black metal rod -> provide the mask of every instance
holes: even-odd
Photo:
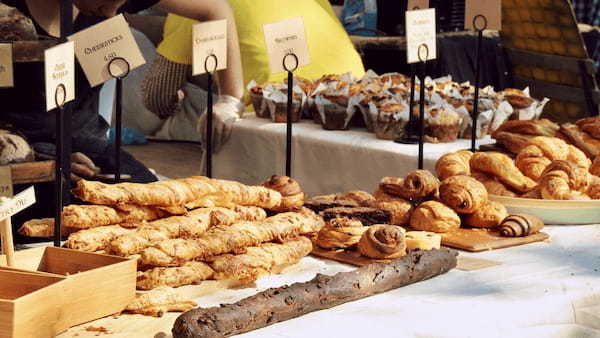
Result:
[[[292,126],[292,118],[293,96],[293,73],[290,71],[288,71],[287,88],[287,115],[286,148],[286,176],[291,177],[292,173],[292,135],[293,131]]]
[[[120,78],[116,78],[116,91],[115,114],[116,121],[115,128],[115,183],[119,183],[121,175],[121,158],[122,136],[122,78],[118,77]]]
[[[206,138],[206,176],[212,179],[212,150],[213,144],[212,140],[213,134],[213,77],[211,73],[207,71],[207,109]]]
[[[422,69],[420,78],[420,96],[419,119],[419,138],[418,161],[418,169],[423,169],[424,142],[425,108],[426,101],[425,94],[425,80],[427,63],[426,60],[422,62]]]
[[[476,141],[477,137],[477,124],[479,113],[479,93],[480,81],[481,49],[483,38],[483,30],[478,30],[478,37],[476,49],[475,62],[475,84],[474,82],[475,90],[474,95],[473,110],[471,114],[472,119],[471,140],[471,151],[476,153],[477,149]]]
[[[55,167],[55,203],[54,226],[54,247],[61,247],[62,218],[63,200],[63,187],[64,177],[63,173],[64,159],[64,151],[63,147],[64,143],[63,112],[63,107],[59,106],[55,113],[56,117],[56,134]]]
[[[408,128],[406,132],[407,134],[407,138],[411,138],[415,133],[415,127],[413,114],[413,110],[415,102],[415,96],[416,74],[416,65],[412,63],[411,68],[411,83],[409,103],[409,115]]]

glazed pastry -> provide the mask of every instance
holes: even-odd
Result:
[[[553,137],[557,133],[560,128],[559,125],[547,119],[542,119],[538,120],[513,120],[507,121],[500,126],[492,135],[496,139],[497,134],[503,132],[507,132],[517,134],[521,134],[537,136],[546,136]]]
[[[446,205],[450,207],[459,213],[466,214],[471,214],[476,211],[488,201],[488,192],[483,184],[470,176],[461,175],[459,176],[455,176],[445,179],[440,186],[440,200]]]
[[[407,249],[407,251],[417,250],[432,250],[441,248],[441,242],[442,236],[438,234],[432,232],[422,231],[410,231],[405,233],[405,237]]]
[[[261,222],[239,222],[227,227],[219,226],[213,228],[197,239],[170,239],[156,243],[153,247],[146,248],[142,251],[140,261],[145,266],[179,266],[185,262],[197,259],[201,259],[232,252],[239,252],[250,246],[256,246],[262,243],[274,241],[281,241],[301,235],[316,233],[324,226],[323,220],[311,211],[304,209],[300,212],[291,212],[278,214],[268,218]]]
[[[494,137],[497,143],[503,146],[506,150],[512,154],[518,154],[521,150],[527,146],[529,141],[533,136],[517,134],[508,132],[494,132]]]
[[[533,189],[537,185],[536,182],[522,174],[518,168],[516,167],[511,158],[504,154],[496,152],[480,152],[474,154],[470,161],[471,169],[489,174],[495,177],[500,181],[504,183],[509,187],[516,191],[524,193]]]
[[[333,218],[319,231],[316,243],[319,247],[326,249],[336,249],[353,247],[357,244],[363,233],[369,228],[362,224],[359,220],[352,219],[345,217]]]
[[[333,208],[324,210],[321,215],[326,222],[334,218],[341,217],[345,217],[360,220],[365,226],[369,226],[373,224],[389,224],[391,219],[390,213],[384,210],[372,208],[361,207],[351,208],[342,207]]]
[[[539,232],[544,226],[544,224],[542,220],[535,216],[526,214],[515,214],[509,216],[504,219],[500,226],[500,235],[507,237],[522,237],[534,234]]]
[[[517,194],[506,187],[503,183],[499,182],[496,178],[488,176],[489,175],[479,172],[473,172],[472,177],[476,179],[484,185],[489,195],[493,195],[511,197],[517,197]]]
[[[581,150],[590,158],[594,158],[600,154],[600,140],[597,140],[581,130],[578,126],[569,123],[561,124],[560,131],[569,141],[571,143]]]
[[[388,194],[401,197],[407,199],[426,199],[435,197],[437,195],[440,183],[438,179],[430,172],[426,170],[415,170],[407,175],[405,179],[390,177],[384,177],[380,182],[380,188]]]
[[[379,224],[370,226],[360,239],[358,246],[358,251],[364,256],[375,259],[395,259],[406,255],[406,249],[405,232],[403,228],[391,225],[386,225]]]
[[[470,175],[471,172],[469,162],[473,154],[473,153],[467,150],[460,151],[446,154],[439,158],[437,162],[435,167],[436,173],[439,179],[443,180],[449,177],[459,175]]]
[[[472,214],[468,215],[464,218],[465,225],[473,227],[482,228],[494,228],[498,227],[501,223],[508,215],[508,213],[504,205],[494,201],[489,201],[483,205]]]
[[[596,157],[593,162],[589,169],[589,171],[592,175],[599,176],[600,176],[600,156],[598,157]]]
[[[585,168],[581,168],[567,161],[553,161],[546,169],[542,175],[539,185],[541,195],[543,199],[548,199],[565,200],[585,198],[579,194],[586,191],[590,183],[590,175]]]
[[[461,220],[454,210],[439,202],[435,201],[428,201],[419,205],[412,214],[410,223],[411,229],[441,233],[449,232],[460,228]]]
[[[100,250],[106,250],[113,239],[120,236],[130,233],[132,230],[124,228],[118,225],[114,225],[110,226],[106,226],[83,230],[71,234],[66,242],[66,246],[71,249],[80,250],[78,251],[94,252]]]
[[[200,262],[187,262],[180,267],[164,268],[156,268],[137,273],[137,290],[151,290],[160,287],[176,287],[193,284],[193,282],[207,280],[213,277],[214,272],[211,267],[204,263]]]
[[[522,150],[517,156],[515,160],[515,164],[520,171],[526,176],[534,180],[534,181],[538,181],[546,167],[553,161],[545,156],[544,152],[538,147],[534,145],[529,145]]]
[[[135,300],[126,307],[125,311],[131,313],[157,317],[162,317],[167,312],[184,312],[195,308],[198,304],[190,300],[187,300],[174,289],[169,287],[159,287],[149,292],[136,295]]]
[[[272,209],[273,211],[282,212],[295,210],[303,206],[305,196],[300,186],[296,180],[286,176],[281,176],[273,175],[270,179],[263,183],[264,187],[277,191],[282,195],[281,204],[277,207]]]
[[[245,284],[253,282],[265,275],[271,274],[274,268],[282,266],[295,264],[312,251],[312,242],[307,238],[302,236],[282,244],[268,243],[253,247],[247,247],[244,253],[237,255],[227,254],[215,257],[210,264],[215,272],[215,279],[235,280]]]

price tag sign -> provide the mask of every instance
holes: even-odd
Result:
[[[92,87],[99,85],[113,78],[113,76],[120,76],[125,74],[130,70],[134,69],[144,64],[145,61],[127,23],[122,15],[118,15],[70,36],[68,39],[75,42],[75,54],[86,75]],[[115,62],[111,64],[111,72],[109,72],[109,64],[111,60],[118,57],[122,58],[127,61],[128,65],[123,62]]]
[[[436,42],[436,24],[435,9],[425,9],[421,10],[406,11],[406,29],[407,51],[407,62],[409,64],[436,59],[437,51]]]
[[[501,0],[466,0],[465,5],[465,29],[469,29],[482,30],[486,29],[493,30],[501,30],[502,22],[502,17]]]
[[[32,205],[36,202],[34,186],[29,188],[18,194],[14,197],[6,201],[0,205],[0,220],[3,220],[9,218]]]
[[[9,198],[13,196],[13,191],[12,172],[10,166],[1,166],[0,169],[0,197],[9,197]]]
[[[407,9],[407,10],[424,9],[428,9],[429,7],[429,0],[408,0]]]
[[[48,49],[44,52],[45,58],[45,73],[46,95],[46,107],[47,111],[57,108],[57,103],[60,105],[75,100],[75,81],[74,46],[74,42],[70,41]]]
[[[307,44],[305,30],[303,20],[300,16],[282,21],[266,24],[263,27],[269,60],[270,69],[271,73],[277,73],[286,71],[286,67],[284,67],[284,58],[288,69],[292,70],[298,67],[304,66],[310,64],[310,56],[309,49]],[[294,54],[296,58],[290,57],[285,57],[289,54]]]
[[[0,46],[0,87],[4,87],[6,88],[14,86],[13,63],[12,48],[12,44],[1,43]]]
[[[193,75],[197,75],[216,70],[222,70],[227,68],[227,20],[216,20],[197,24],[193,26]]]

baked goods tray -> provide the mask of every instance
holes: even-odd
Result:
[[[600,224],[600,200],[544,200],[520,198],[490,195],[490,199],[504,205],[510,214],[519,213],[525,213],[534,215],[542,219],[546,225],[573,225]]]

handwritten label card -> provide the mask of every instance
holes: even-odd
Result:
[[[436,59],[437,52],[436,41],[436,14],[435,9],[425,9],[421,10],[406,11],[406,29],[407,51],[407,61],[409,64]]]
[[[74,42],[70,41],[45,50],[45,73],[46,95],[46,107],[47,111],[57,108],[57,102],[59,105],[75,100],[75,81],[74,46]]]
[[[428,9],[429,7],[429,0],[408,0],[407,9],[407,10],[424,9]]]
[[[29,188],[18,194],[13,198],[6,201],[0,205],[0,220],[3,220],[12,216],[27,208],[32,205],[36,202],[34,186]]]
[[[197,75],[216,70],[222,70],[227,68],[227,20],[216,20],[197,24],[193,26],[193,75]],[[215,70],[215,58],[217,64]],[[213,54],[216,57],[211,57]]]
[[[122,15],[118,15],[70,36],[68,40],[75,41],[75,53],[92,87],[99,85],[112,78],[109,72],[108,67],[111,60],[118,57],[125,59],[129,65],[129,69],[132,70],[144,64],[145,61],[126,21]],[[115,61],[112,65],[111,69],[113,75],[120,76],[126,73],[128,68],[125,63]]]
[[[478,29],[501,30],[502,22],[502,17],[501,0],[466,0],[465,5],[465,29]],[[484,16],[477,18],[475,28],[473,24],[474,18],[479,15]],[[487,19],[487,26],[484,24]]]
[[[13,191],[12,172],[10,166],[0,166],[0,197],[9,197],[9,198],[13,196]]]
[[[270,69],[271,73],[277,73],[285,71],[284,62],[284,57],[288,69],[293,70],[296,65],[295,58],[285,56],[291,53],[295,54],[298,60],[297,68],[310,64],[310,56],[309,49],[307,44],[305,30],[303,20],[300,16],[295,18],[289,19],[264,25],[263,27],[269,60]]]
[[[13,67],[12,44],[2,43],[4,44],[0,44],[0,87],[14,87]]]

